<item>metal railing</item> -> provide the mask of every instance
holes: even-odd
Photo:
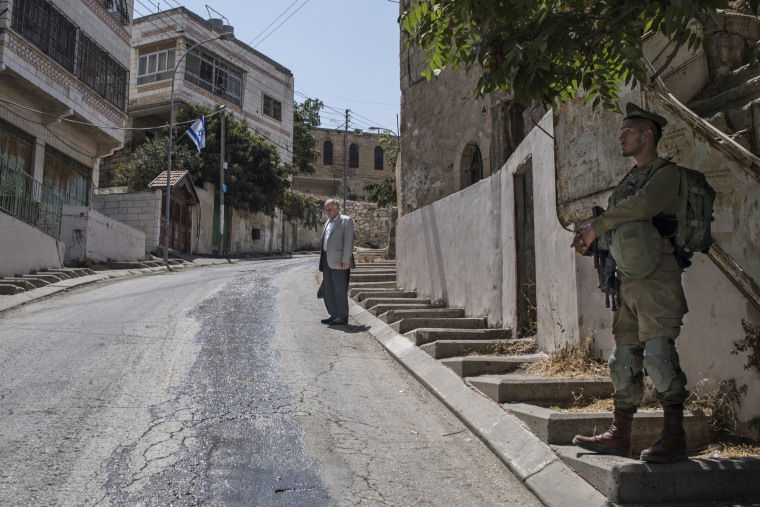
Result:
[[[35,180],[5,157],[0,156],[0,209],[21,220],[33,226],[44,233],[58,240],[60,236],[63,201],[51,188]]]

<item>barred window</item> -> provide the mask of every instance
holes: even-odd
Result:
[[[124,26],[128,26],[130,23],[130,16],[126,1],[124,0],[99,0],[102,5]]]
[[[374,149],[374,170],[383,170],[384,166],[384,153],[382,148],[377,145]]]
[[[357,144],[353,143],[349,147],[349,167],[354,168],[359,168],[359,149]]]
[[[282,118],[282,103],[279,101],[267,95],[264,95],[264,100],[263,111],[264,115],[268,116],[280,122]]]
[[[137,85],[164,80],[171,79],[175,64],[175,48],[156,51],[140,55],[138,61],[138,72]]]
[[[243,72],[224,60],[208,52],[197,49],[187,55],[185,79],[237,105],[242,105],[242,94]]]
[[[323,144],[323,165],[333,165],[333,145],[331,141],[325,141]]]
[[[34,137],[7,122],[0,120],[0,154],[25,171],[28,175],[33,175],[32,164],[32,158]]]
[[[88,36],[80,31],[79,61],[78,72],[79,78],[101,96],[123,111],[126,111],[126,96],[128,77],[128,70],[123,66],[112,56]]]
[[[126,98],[128,82],[128,70],[77,26],[61,11],[47,0],[18,0],[14,5],[13,11],[12,28],[119,109],[126,112]]]
[[[73,74],[75,66],[75,52],[78,27],[61,11],[49,2],[42,0],[20,0],[13,5],[12,28]]]

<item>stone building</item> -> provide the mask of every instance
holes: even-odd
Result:
[[[0,196],[0,227],[4,238],[0,246],[0,274],[14,274],[47,267],[61,267],[66,238],[60,238],[63,205],[72,205],[87,208],[92,201],[93,183],[99,181],[99,160],[122,146],[125,137],[121,128],[127,126],[127,101],[129,80],[132,0],[13,0],[0,2],[0,97],[0,153],[2,157],[3,192]]]
[[[347,187],[346,196],[352,200],[366,198],[365,185],[372,183],[377,183],[388,177],[394,176],[394,168],[390,166],[386,154],[380,144],[380,134],[375,132],[366,132],[359,129],[346,131],[322,128],[316,128],[311,131],[318,141],[317,148],[321,156],[315,163],[316,173],[311,175],[297,175],[293,177],[293,188],[308,194],[335,196],[343,196],[343,186],[344,172],[347,173]]]
[[[592,261],[570,249],[574,228],[590,218],[591,205],[605,206],[610,192],[633,163],[620,157],[617,137],[622,116],[605,110],[593,110],[580,99],[552,110],[510,108],[508,97],[472,98],[473,78],[446,70],[430,83],[417,77],[423,64],[413,50],[403,52],[401,57],[402,83],[401,135],[403,140],[398,179],[400,216],[396,226],[398,285],[451,306],[464,308],[467,316],[486,316],[490,325],[534,336],[541,350],[548,352],[590,339],[605,358],[612,351],[611,315],[598,288]],[[663,115],[669,122],[659,147],[661,154],[704,173],[717,192],[713,233],[716,242],[706,254],[696,254],[683,279],[689,307],[677,346],[692,389],[699,383],[704,391],[730,381],[748,390],[737,409],[738,433],[757,438],[760,432],[755,422],[760,418],[760,385],[756,369],[748,368],[754,352],[737,350],[737,344],[753,343],[750,330],[760,328],[760,264],[757,204],[760,187],[758,68],[753,63],[760,34],[760,19],[723,10],[705,50],[672,52],[664,38],[646,36],[643,50],[656,68],[666,62],[656,86],[624,89],[619,103],[634,102]],[[478,168],[467,155],[469,147],[477,147],[483,160],[481,175],[467,168]]]

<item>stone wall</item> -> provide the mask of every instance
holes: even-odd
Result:
[[[363,201],[346,201],[346,210],[341,212],[353,218],[355,229],[355,245],[360,247],[379,248],[383,248],[387,247],[390,227],[390,213],[388,208],[379,208],[376,204]]]

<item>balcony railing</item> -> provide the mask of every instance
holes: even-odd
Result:
[[[0,156],[0,209],[21,220],[33,226],[44,233],[58,240],[60,236],[63,201],[52,189],[35,180],[5,157]]]

